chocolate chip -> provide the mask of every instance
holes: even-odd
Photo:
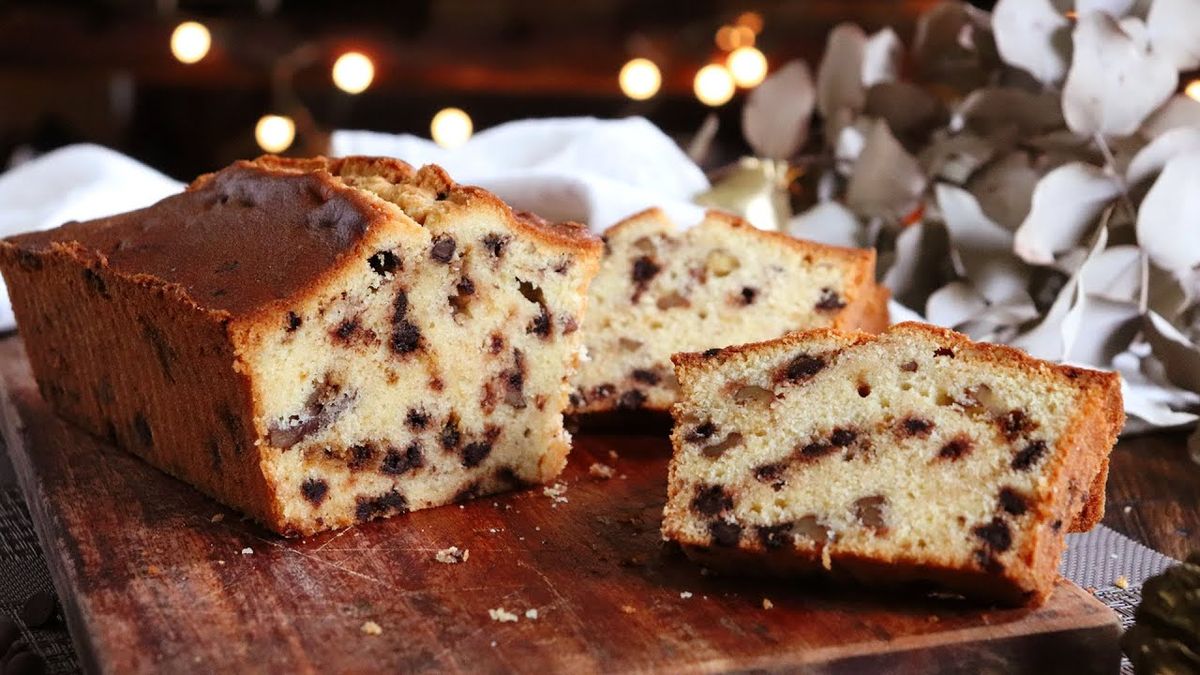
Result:
[[[992,551],[1000,553],[1007,551],[1012,545],[1012,537],[1009,525],[999,517],[994,517],[991,522],[974,527],[972,532],[983,541]]]
[[[1035,426],[1022,410],[1017,409],[1013,409],[1001,417],[999,421],[1003,432],[1005,436],[1009,441],[1014,440],[1022,434],[1030,430]]]
[[[639,256],[633,263],[631,276],[634,283],[638,285],[643,286],[651,280],[661,271],[661,267],[650,256]]]
[[[800,459],[809,461],[818,459],[827,455],[833,452],[835,448],[831,445],[827,443],[816,441],[805,445],[799,448],[798,454]]]
[[[733,547],[739,544],[742,528],[740,524],[722,521],[716,521],[711,523],[709,529],[714,543],[719,546],[728,547]]]
[[[281,422],[272,422],[268,428],[268,440],[274,447],[286,450],[311,435],[329,426],[353,404],[355,397],[354,392],[343,392],[340,386],[325,380],[315,388],[306,400],[302,410]]]
[[[543,302],[540,306],[539,314],[531,321],[526,330],[527,334],[532,334],[544,339],[548,338],[552,331],[552,319],[549,310]]]
[[[717,428],[715,424],[709,420],[696,427],[685,436],[686,441],[692,443],[699,443],[711,437],[716,432]]]
[[[144,448],[152,448],[154,444],[153,432],[147,420],[142,413],[137,413],[133,420],[133,426],[139,441]]]
[[[482,495],[482,487],[479,481],[473,481],[458,490],[452,498],[452,503],[462,503],[470,501],[477,498]]]
[[[504,248],[508,241],[508,237],[493,233],[484,236],[482,240],[483,245],[490,253],[493,257],[498,258],[502,255]]]
[[[370,444],[360,444],[352,446],[349,450],[350,456],[349,468],[352,470],[359,470],[365,467],[373,458],[375,454],[375,448]]]
[[[636,389],[632,389],[622,393],[617,402],[617,409],[627,411],[640,409],[645,403],[647,399],[646,395],[641,391]]]
[[[991,574],[1001,574],[1004,570],[1004,566],[1000,563],[992,552],[982,549],[976,549],[973,553],[976,563],[987,572]]]
[[[720,348],[711,348],[702,352],[702,356],[706,358],[710,358],[720,354],[721,350]]]
[[[777,377],[777,379],[785,379],[795,382],[807,379],[819,372],[826,367],[826,363],[824,359],[819,357],[805,354],[794,356],[782,369],[782,378]]]
[[[816,309],[824,311],[831,311],[840,309],[846,306],[845,300],[844,302],[838,293],[832,289],[824,287],[821,291],[821,295],[816,305]]]
[[[927,436],[935,426],[934,422],[922,418],[908,417],[901,422],[901,427],[904,433],[909,436],[918,436],[922,437]]]
[[[399,267],[400,260],[392,251],[382,250],[371,256],[368,260],[369,265],[376,274],[382,276],[392,273]]]
[[[792,543],[792,531],[794,527],[792,523],[784,523],[779,525],[769,526],[760,526],[755,529],[760,542],[765,549],[773,550],[781,548]]]
[[[295,313],[289,311],[286,317],[285,330],[288,332],[293,332],[301,326],[303,319]]]
[[[455,253],[456,247],[456,241],[448,235],[443,235],[435,236],[431,249],[431,257],[438,262],[449,263]]]
[[[751,287],[743,287],[740,294],[741,296],[742,303],[747,306],[753,304],[758,294],[758,289]]]
[[[853,443],[857,438],[857,432],[849,429],[837,428],[832,433],[830,439],[830,445],[837,447],[846,447]]]
[[[405,318],[408,307],[407,292],[402,288],[397,293],[394,303],[393,321],[393,330],[390,345],[393,352],[399,354],[408,354],[418,349],[421,341],[420,330]]]
[[[7,663],[4,670],[5,675],[43,675],[46,671],[46,665],[44,659],[36,653],[31,651],[23,651],[14,655]]]
[[[383,474],[394,475],[401,475],[408,471],[424,466],[424,458],[420,443],[414,439],[403,451],[393,448],[389,449],[381,463],[380,470]]]
[[[1062,519],[1057,519],[1050,524],[1053,530],[1057,531],[1061,530],[1063,523]]]
[[[915,360],[913,361],[909,361],[905,363],[900,365],[900,370],[906,372],[916,372],[918,369],[918,364]]]
[[[614,395],[616,391],[615,385],[606,383],[597,386],[592,389],[591,398],[596,399],[607,399]]]
[[[879,536],[885,536],[888,531],[885,515],[885,510],[889,501],[881,494],[860,498],[854,502],[854,511],[856,519],[865,526],[871,529]]]
[[[1007,513],[1016,516],[1024,515],[1028,509],[1028,503],[1026,497],[1012,488],[1007,486],[1002,488],[999,494],[999,503],[1002,509]]]
[[[955,353],[951,348],[942,347],[937,349],[932,353],[936,357],[940,357],[944,356],[947,357],[954,358]]]
[[[29,628],[39,628],[47,624],[54,616],[57,609],[57,603],[53,594],[48,591],[38,591],[29,596],[23,604],[19,615],[22,622]]]
[[[871,394],[872,390],[871,385],[864,383],[860,383],[857,387],[857,391],[858,395],[862,398],[866,398]]]
[[[699,488],[691,503],[691,508],[703,516],[713,517],[733,507],[733,499],[721,485],[707,485]]]
[[[449,193],[447,190],[439,190],[435,195],[435,201],[444,201],[448,199]]]
[[[342,321],[332,332],[332,335],[335,340],[341,342],[348,342],[353,335],[358,331],[360,327],[358,317],[353,318]]]
[[[175,380],[172,369],[177,355],[159,328],[143,317],[139,317],[143,335],[150,344],[156,358],[168,381],[174,384]]]
[[[415,430],[422,430],[426,428],[430,420],[429,414],[422,409],[413,408],[408,411],[406,418],[406,423],[409,428]]]
[[[35,272],[41,270],[43,266],[43,262],[39,256],[29,251],[21,250],[17,252],[18,260],[18,264],[25,272]]]
[[[487,442],[473,442],[463,447],[462,458],[462,464],[469,468],[477,466],[483,462],[492,450],[492,444]]]
[[[458,448],[461,442],[461,434],[457,415],[452,413],[444,425],[439,438],[442,447],[447,450],[454,450]]]
[[[969,453],[972,449],[973,445],[970,439],[965,436],[958,436],[943,446],[938,453],[938,458],[953,461],[957,460]]]
[[[773,489],[778,490],[782,488],[785,484],[782,477],[787,465],[781,463],[776,463],[758,466],[753,471],[754,477],[761,482],[769,484]]]
[[[1042,457],[1047,452],[1047,443],[1043,440],[1035,440],[1029,444],[1015,455],[1011,463],[1011,469],[1022,471],[1028,470],[1034,466]]]
[[[87,286],[103,298],[110,298],[105,281],[96,271],[90,268],[83,269],[83,277]]]
[[[644,369],[634,369],[631,374],[633,380],[652,386],[658,384],[660,380],[660,376],[655,371]]]
[[[304,481],[301,486],[301,493],[304,498],[315,506],[320,506],[327,496],[329,487],[325,480],[316,478],[309,478]]]
[[[498,333],[494,333],[490,336],[489,345],[489,352],[494,355],[499,353],[504,350],[505,342],[504,337]]]
[[[372,498],[360,497],[356,500],[356,517],[359,522],[364,522],[372,519],[390,515],[406,513],[408,509],[407,499],[395,489]]]

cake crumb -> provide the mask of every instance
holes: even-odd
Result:
[[[224,565],[227,563],[223,560],[220,560],[220,559],[216,561],[218,565]]]
[[[532,608],[525,611],[525,616],[527,619],[534,620],[538,619],[539,613],[536,608]]]
[[[634,614],[636,611],[636,609],[630,605],[622,605],[621,610],[624,614]]]
[[[360,629],[363,634],[374,636],[380,635],[383,631],[381,626],[374,621],[368,620],[362,624]]]
[[[827,571],[832,571],[832,564],[831,555],[828,546],[822,547],[821,554],[821,561],[823,568]]]
[[[619,459],[619,455],[617,451],[613,450],[609,450],[608,453],[609,458],[613,461],[615,461]]]
[[[1123,575],[1119,575],[1114,581],[1115,586],[1121,589],[1127,589],[1130,585],[1127,577]]]
[[[688,591],[684,591],[680,593],[680,598],[683,599],[689,599],[693,597],[693,593],[692,593]]]
[[[762,609],[767,610],[773,609],[774,605],[770,599],[764,597],[762,600]]]
[[[488,609],[489,616],[492,620],[503,623],[506,622],[515,622],[519,621],[518,615],[502,608]]]
[[[223,521],[225,517],[223,513],[217,513],[210,518],[210,522],[215,523],[219,523]]]
[[[1131,513],[1132,509],[1132,506],[1128,505],[1127,505],[1123,507],[1123,514],[1127,514]]]
[[[436,562],[447,564],[455,564],[467,561],[469,557],[469,549],[460,549],[456,546],[452,546],[437,551],[435,555]]]
[[[564,496],[567,490],[567,486],[563,483],[557,481],[554,485],[545,487],[543,490],[543,495],[551,498],[556,503],[567,503],[568,499]]]
[[[610,479],[616,474],[613,468],[605,464],[597,462],[590,465],[588,474],[594,478],[605,480]]]
[[[161,568],[156,565],[152,564],[147,567],[147,574],[153,576],[157,576],[162,574]]]
[[[244,547],[241,551],[242,556],[243,555],[252,555],[254,552],[252,548],[250,547]]]

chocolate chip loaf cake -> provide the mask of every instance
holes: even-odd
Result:
[[[1102,516],[1108,456],[1124,421],[1118,375],[1041,362],[1009,347],[973,343],[959,333],[906,322],[878,336],[826,329],[794,333],[773,341],[673,356],[681,386],[680,402],[674,407],[673,457],[662,533],[708,565],[781,574],[822,571],[872,584],[917,584],[1010,604],[1042,603],[1055,583],[1065,532],[1089,530]]]
[[[887,290],[874,283],[874,251],[825,246],[758,229],[732,216],[711,211],[697,227],[682,231],[659,210],[652,208],[614,226],[605,233],[605,257],[589,292],[591,298],[583,329],[589,357],[575,377],[570,410],[579,413],[640,409],[667,411],[679,392],[670,361],[671,354],[773,338],[792,330],[823,327],[859,328],[874,332],[887,326]]]
[[[61,415],[287,535],[304,534],[549,480],[563,469],[570,442],[562,424],[570,374],[579,358],[587,286],[598,266],[602,243],[579,226],[555,226],[513,212],[489,192],[455,184],[435,165],[416,171],[400,161],[356,157],[336,160],[261,160],[240,163],[195,181],[186,191],[140,211],[11,238],[0,244],[0,260],[40,391]]]

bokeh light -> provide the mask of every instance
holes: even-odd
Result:
[[[269,114],[261,117],[255,127],[255,137],[260,148],[269,153],[280,153],[285,151],[294,143],[296,127],[294,120],[288,116]]]
[[[1188,83],[1184,91],[1187,96],[1193,100],[1200,101],[1200,79],[1196,79]]]
[[[211,47],[211,34],[207,27],[196,21],[187,21],[178,25],[173,31],[170,41],[170,49],[175,58],[185,64],[194,64],[203,59],[208,53]]]
[[[754,47],[740,47],[729,54],[726,60],[726,66],[736,84],[741,87],[746,88],[755,87],[765,79],[768,71],[768,63],[763,53]]]
[[[438,112],[433,118],[431,124],[431,136],[438,145],[444,148],[455,148],[467,142],[473,134],[473,123],[469,115],[464,111],[458,108],[447,108]]]
[[[332,78],[336,86],[347,93],[358,94],[366,90],[372,82],[375,74],[374,64],[367,56],[359,52],[350,51],[343,54],[335,61],[332,71]]]
[[[660,70],[654,62],[644,58],[636,58],[627,62],[622,68],[619,74],[619,84],[623,93],[630,98],[636,100],[645,100],[654,96],[660,89],[662,80]]]
[[[694,80],[694,92],[698,99],[706,105],[714,107],[720,106],[728,102],[734,94],[736,87],[732,76],[723,65],[711,64],[700,69],[697,73]]]

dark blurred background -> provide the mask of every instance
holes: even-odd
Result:
[[[723,62],[732,48],[754,47],[775,67],[796,56],[818,62],[828,30],[841,21],[854,20],[869,32],[890,25],[910,45],[915,17],[937,0],[799,0],[785,3],[747,0],[371,0],[353,3],[324,0],[0,0],[0,169],[67,143],[89,141],[111,146],[182,180],[261,151],[254,129],[264,114],[284,114],[295,123],[296,135],[285,154],[321,153],[329,129],[350,128],[429,135],[432,117],[450,106],[467,112],[478,131],[515,118],[575,115],[613,116],[645,115],[678,139],[687,139],[713,110],[722,121],[717,143],[733,154],[740,152],[740,88],[729,102],[712,108],[698,100],[693,81],[701,66]],[[661,73],[661,88],[649,100],[635,101],[623,92],[617,77],[625,62],[638,57],[654,61]],[[374,76],[362,94],[345,93],[330,77],[337,58],[348,52],[362,53],[374,66]],[[176,39],[183,60],[202,58],[188,65],[172,52],[172,36],[181,22],[201,23]],[[363,75],[361,59],[348,75]],[[212,41],[203,51],[205,29]]]

